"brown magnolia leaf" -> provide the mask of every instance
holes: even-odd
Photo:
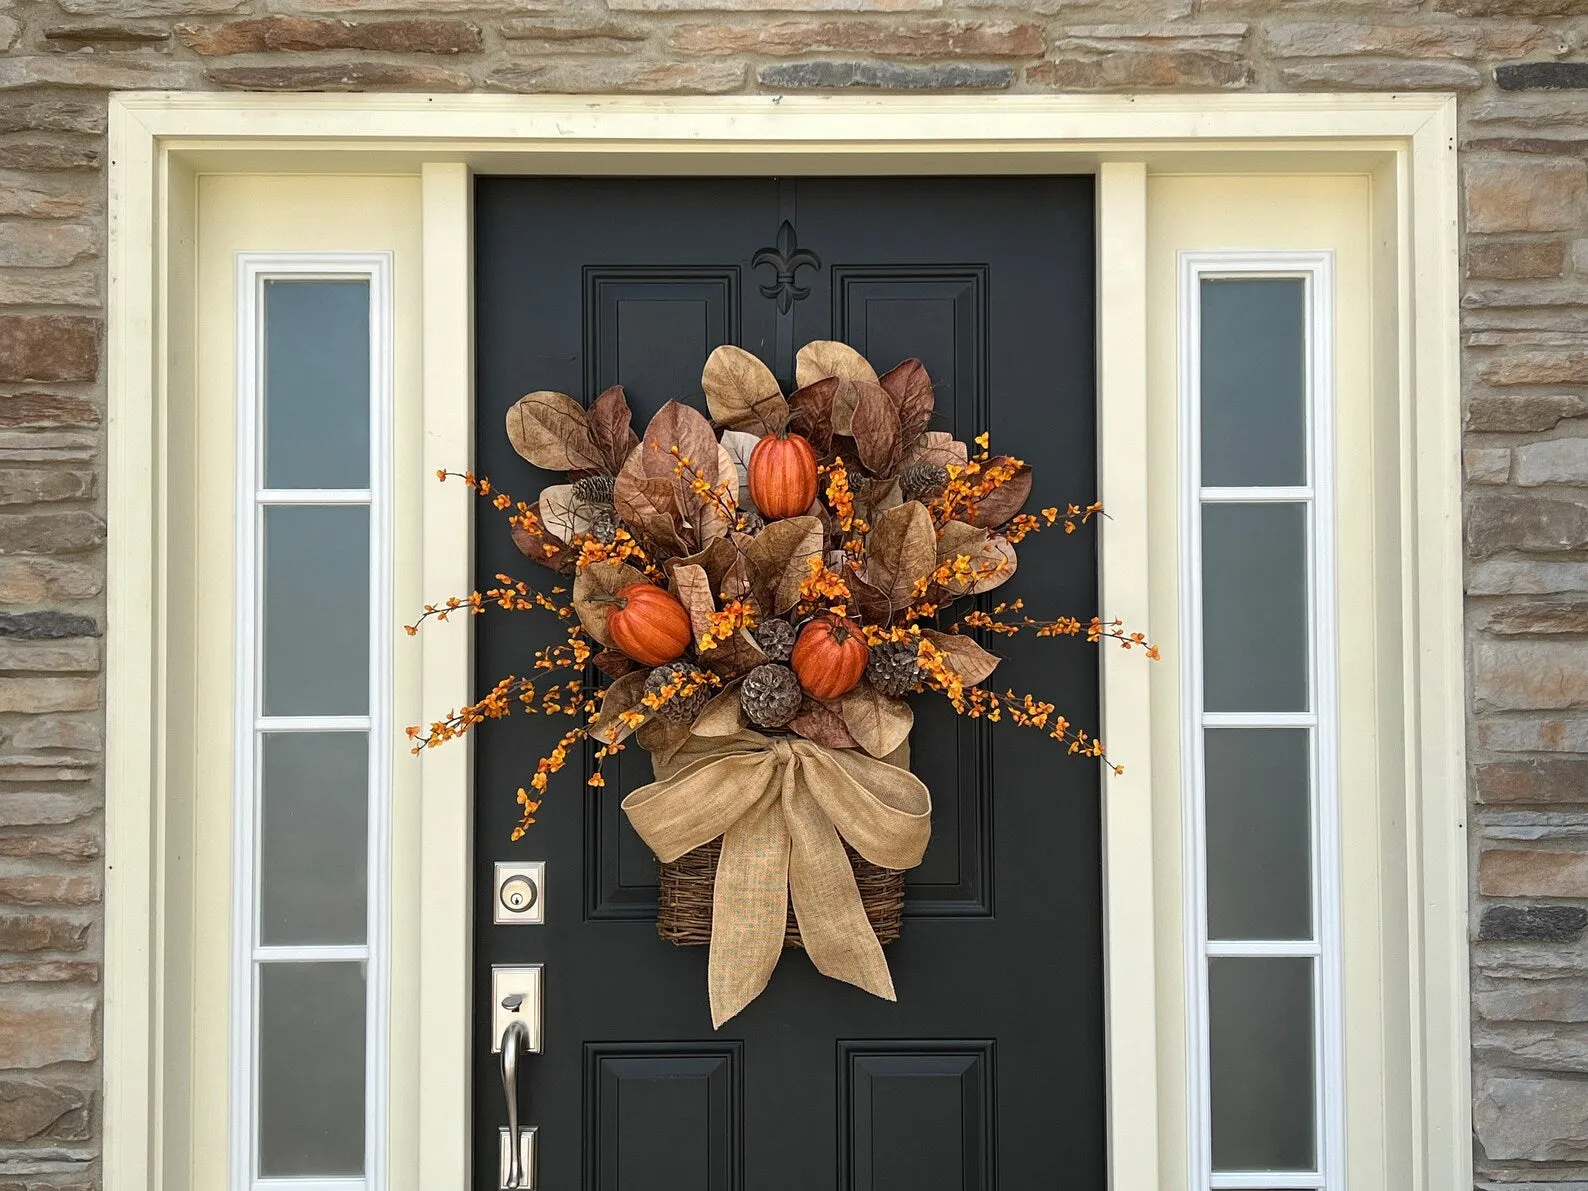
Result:
[[[851,431],[862,463],[873,476],[888,478],[896,473],[902,454],[900,423],[892,399],[879,383],[855,382],[857,401],[852,418]]]
[[[977,685],[987,679],[1002,659],[984,649],[969,637],[922,628],[922,636],[932,643],[944,656],[946,666],[961,677],[966,687]]]
[[[649,669],[640,669],[629,673],[613,681],[608,687],[600,709],[589,721],[588,726],[591,738],[602,744],[616,744],[627,738],[635,729],[618,718],[623,712],[637,710],[643,713],[648,712],[641,704]]]
[[[919,501],[909,501],[879,515],[866,539],[867,557],[865,579],[884,592],[896,610],[906,607],[913,601],[917,581],[928,578],[936,567],[937,543],[930,514]]]
[[[601,393],[592,404],[588,413],[591,440],[605,461],[607,474],[616,474],[641,440],[632,427],[632,416],[622,385],[610,387]]]
[[[532,529],[516,524],[511,527],[511,536],[515,545],[526,557],[559,573],[568,574],[574,571],[580,553],[547,530],[540,518],[540,509],[538,505],[531,505]]]
[[[715,647],[700,653],[703,665],[714,673],[725,676],[741,675],[766,662],[768,658],[748,630],[741,628],[725,640],[719,641]]]
[[[687,552],[689,546],[682,533],[683,512],[679,504],[679,486],[671,476],[649,476],[644,471],[645,447],[634,448],[617,477],[614,486],[614,504],[620,520],[633,531],[674,552]]]
[[[1001,585],[1013,576],[1017,563],[1016,551],[1007,540],[958,521],[950,521],[939,531],[937,564],[940,568],[962,555],[967,558],[972,569],[972,576],[964,579],[953,579],[940,583],[940,589],[955,597],[988,591]]]
[[[726,538],[711,539],[704,549],[688,555],[670,559],[663,563],[663,569],[670,577],[673,570],[680,566],[693,565],[703,567],[710,582],[711,591],[718,595],[722,594],[724,582],[736,563],[743,561],[738,551]]]
[[[780,615],[797,603],[800,585],[810,574],[809,560],[822,552],[824,535],[821,520],[810,515],[773,522],[757,535],[746,554],[753,593],[764,614]]]
[[[653,764],[665,764],[686,744],[692,735],[689,725],[673,723],[659,716],[652,716],[636,730],[635,739],[650,756]]]
[[[973,554],[988,538],[988,531],[970,525],[966,522],[950,520],[937,530],[937,564],[941,565],[959,554]]]
[[[710,581],[704,568],[697,564],[675,566],[671,571],[671,578],[677,597],[688,613],[694,638],[698,643],[710,630],[710,614],[715,610]]]
[[[913,721],[913,712],[905,700],[887,697],[868,681],[863,680],[854,690],[837,701],[837,710],[844,724],[862,749],[874,757],[886,757],[907,740]]]
[[[806,344],[798,351],[796,359],[796,385],[801,388],[826,377],[834,377],[854,381],[858,380],[879,383],[876,372],[860,353],[848,345],[837,341],[817,340]]]
[[[1029,497],[1032,485],[1032,474],[1029,466],[1021,464],[1014,477],[1009,481],[992,490],[988,495],[977,502],[969,517],[971,524],[987,528],[993,528],[1003,524],[1020,512]],[[988,461],[988,467],[1010,462],[1008,456],[997,456]]]
[[[710,354],[703,369],[702,384],[711,418],[720,425],[761,435],[782,431],[789,417],[789,407],[773,374],[761,360],[751,353],[735,345],[720,345]]]
[[[925,431],[935,411],[935,393],[925,368],[919,359],[913,358],[904,361],[878,379],[893,401],[898,415],[902,441],[907,451]]]
[[[591,660],[594,665],[610,678],[619,679],[642,665],[617,649],[605,648],[594,655]]]
[[[973,558],[973,564],[982,575],[972,580],[966,589],[968,594],[980,594],[997,588],[1012,578],[1017,568],[1018,560],[1014,547],[1007,539],[993,535]]]
[[[802,702],[800,711],[788,725],[790,729],[811,742],[828,748],[858,748],[859,745],[837,712],[821,702],[808,698]]]
[[[716,485],[724,478],[720,473],[719,448],[715,434],[706,418],[698,411],[673,399],[663,405],[648,425],[641,445],[644,475],[672,477],[679,460],[671,452],[676,446],[681,456],[688,458],[701,478],[711,485]]]
[[[737,510],[733,506],[733,498],[737,488],[737,472],[735,460],[730,452],[719,443],[716,447],[717,461],[715,472],[720,478],[718,484],[727,484],[726,494],[719,486],[711,493],[701,494],[687,487],[683,498],[695,531],[696,543],[703,548],[708,541],[726,536],[733,528],[737,520]]]
[[[719,599],[725,601],[744,598],[751,590],[748,562],[738,546],[734,546],[734,557],[733,561],[715,584]],[[726,538],[715,540],[727,544]],[[748,542],[744,548],[748,549]]]
[[[592,563],[576,575],[572,591],[574,609],[589,636],[604,646],[614,645],[606,630],[607,618],[614,605],[603,601],[600,597],[609,597],[628,585],[647,581],[641,572],[626,564],[613,561]]]
[[[893,611],[892,602],[888,594],[865,580],[851,568],[846,568],[845,579],[853,600],[860,619],[867,624],[875,624],[885,628],[890,624]]]
[[[592,438],[586,410],[565,394],[549,391],[537,391],[524,396],[509,409],[506,419],[508,437],[515,451],[534,466],[553,471],[568,471],[602,468],[603,458]]]
[[[902,486],[898,477],[883,480],[873,479],[861,483],[855,495],[855,515],[869,524],[874,524],[881,513],[903,503]]]
[[[740,701],[739,682],[735,680],[726,684],[720,692],[710,700],[697,716],[690,728],[694,735],[705,737],[732,736],[745,726],[745,719]]]
[[[953,438],[951,434],[941,431],[926,431],[912,449],[907,450],[905,465],[932,464],[943,466],[966,466],[970,453],[966,444]]]
[[[796,390],[788,399],[791,410],[791,428],[809,441],[818,459],[824,459],[831,453],[833,429],[833,403],[841,382],[835,376],[815,381]]]

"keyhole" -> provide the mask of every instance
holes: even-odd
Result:
[[[506,880],[501,887],[500,898],[505,908],[514,913],[522,913],[532,908],[538,897],[538,890],[534,882],[524,875],[516,875]]]

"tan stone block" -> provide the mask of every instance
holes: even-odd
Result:
[[[1299,90],[1343,89],[1348,90],[1473,90],[1484,85],[1484,76],[1477,68],[1463,62],[1443,60],[1370,60],[1298,61],[1285,65],[1279,72],[1281,87]]]
[[[0,428],[49,428],[69,426],[97,426],[101,420],[100,408],[92,402],[76,396],[37,391],[23,391],[0,396]]]
[[[1469,160],[1464,172],[1467,231],[1474,233],[1511,232],[1545,232],[1575,228],[1581,222],[1588,196],[1588,175],[1581,161]]]
[[[570,0],[377,0],[382,12],[420,12],[427,15],[497,11],[562,11],[570,7]],[[271,0],[267,7],[299,13],[366,13],[372,6],[368,0]]]
[[[483,40],[479,26],[463,20],[405,19],[358,22],[321,18],[271,16],[206,26],[186,24],[176,26],[176,33],[185,45],[203,55],[220,55],[262,52],[291,52],[333,50],[363,50],[393,53],[453,54],[479,51]]]
[[[1588,563],[1509,559],[1495,559],[1476,564],[1467,570],[1466,589],[1472,595],[1540,595],[1567,592],[1588,592]]]
[[[1533,494],[1516,496],[1484,493],[1469,499],[1466,520],[1466,534],[1470,555],[1482,557],[1512,550],[1553,552],[1588,549],[1588,503]]]
[[[43,270],[29,269],[0,269],[0,305],[31,306],[103,307],[100,270],[93,266],[75,268]]]
[[[0,506],[28,504],[72,500],[91,499],[96,491],[97,477],[93,472],[72,470],[0,469]]]
[[[59,95],[15,96],[0,108],[0,133],[31,132],[73,132],[101,134],[107,130],[106,105],[100,101]]]
[[[0,678],[0,712],[44,713],[59,711],[89,710],[100,706],[100,683],[97,678],[32,676]]]
[[[1474,787],[1479,802],[1492,805],[1546,805],[1588,803],[1588,760],[1573,758],[1546,758],[1482,763],[1474,767]]]
[[[1495,849],[1482,852],[1479,862],[1479,887],[1483,895],[1498,897],[1539,897],[1588,898],[1588,854],[1530,849]]]
[[[1436,0],[1434,7],[1438,11],[1473,17],[1527,17],[1580,16],[1588,14],[1588,9],[1583,0]]]
[[[1568,1079],[1530,1078],[1490,1078],[1478,1086],[1473,1115],[1476,1137],[1486,1157],[1493,1161],[1588,1161],[1588,1084]]]
[[[1484,1019],[1498,1021],[1588,1022],[1588,984],[1577,972],[1561,975],[1541,974],[1519,979],[1498,979],[1480,975],[1474,994],[1475,1008]]]
[[[887,61],[816,60],[799,62],[781,62],[759,66],[756,79],[763,88],[781,90],[814,90],[867,89],[885,91],[995,90],[1008,87],[1014,80],[1013,66],[962,62],[922,64]]]
[[[1511,452],[1504,448],[1470,448],[1463,451],[1463,466],[1466,479],[1471,484],[1503,484],[1508,481],[1510,470]]]
[[[0,463],[83,461],[92,459],[99,453],[99,435],[93,431],[66,430],[0,429]]]
[[[23,640],[0,637],[0,671],[17,671],[47,673],[98,673],[101,664],[100,643],[92,638],[61,640]]]
[[[74,52],[86,45],[105,46],[115,49],[127,49],[170,41],[170,29],[154,25],[119,21],[98,21],[48,27],[43,30],[43,36],[51,49],[59,48],[62,52]]]
[[[1073,91],[1154,90],[1161,89],[1236,89],[1248,86],[1252,80],[1252,66],[1239,54],[1223,51],[1153,49],[1131,50],[1121,49],[1105,54],[1060,54],[1027,68],[1025,80],[1033,85]]]
[[[1480,707],[1521,710],[1553,710],[1588,707],[1588,640],[1574,641],[1479,640],[1472,649],[1473,696]]]
[[[1524,444],[1516,449],[1516,482],[1518,486],[1529,487],[1550,484],[1574,485],[1579,486],[1588,484],[1588,438],[1564,438]]]
[[[33,141],[10,141],[0,145],[0,169],[24,171],[50,171],[95,170],[101,166],[101,155],[97,146],[89,144]]]
[[[1560,35],[1533,24],[1460,24],[1425,22],[1390,25],[1331,22],[1308,22],[1270,26],[1266,38],[1269,53],[1277,57],[1335,57],[1370,56],[1443,59],[1508,58],[1529,55],[1554,55],[1567,53],[1571,47]]]
[[[1588,717],[1578,719],[1542,718],[1479,720],[1475,726],[1475,739],[1481,749],[1497,752],[1547,752],[1588,753]],[[1588,786],[1588,770],[1580,774],[1580,783]]]
[[[1479,378],[1488,384],[1501,386],[1588,385],[1588,352],[1518,352],[1507,354],[1484,364],[1479,370]]]
[[[781,56],[836,51],[892,57],[996,58],[1041,56],[1046,44],[1041,26],[1004,21],[928,20],[881,22],[849,21],[789,21],[758,25],[694,24],[677,27],[669,39],[670,48],[689,53],[732,54],[748,53]]]
[[[64,266],[97,254],[97,237],[92,229],[82,224],[47,224],[24,222],[0,223],[0,266],[18,266],[32,268]]]
[[[23,906],[82,906],[95,904],[102,900],[98,876],[88,875],[38,874],[18,875],[0,875],[0,901]]]
[[[99,964],[88,961],[22,961],[8,959],[0,965],[0,984],[55,983],[97,983],[100,978]]]
[[[82,215],[94,209],[96,205],[94,198],[86,193],[72,192],[61,193],[36,186],[19,183],[9,183],[0,188],[0,215],[44,219],[70,218]],[[5,111],[5,105],[0,105],[0,112]]]
[[[19,1143],[37,1138],[49,1140],[83,1140],[90,1136],[87,1095],[79,1089],[34,1080],[0,1079],[0,1142]]]
[[[72,562],[50,558],[0,557],[0,602],[27,605],[53,600],[87,599],[99,595],[104,589],[103,568],[95,563]]]
[[[59,7],[67,13],[82,16],[102,16],[124,18],[225,14],[249,7],[249,0],[58,0]],[[389,0],[381,0],[383,8]]]
[[[459,92],[471,89],[473,81],[466,75],[433,65],[356,60],[321,64],[210,67],[205,77],[222,87],[240,90],[273,91],[352,92],[387,90],[407,91]]]
[[[1476,279],[1544,279],[1560,277],[1564,273],[1566,261],[1566,242],[1557,241],[1484,241],[1468,244],[1466,252],[1466,271],[1468,277]]]
[[[0,857],[8,858],[81,862],[97,859],[104,853],[97,833],[78,832],[67,834],[0,834]]]
[[[1550,430],[1562,420],[1588,414],[1588,400],[1576,394],[1546,395],[1507,395],[1476,395],[1469,405],[1466,424],[1469,430],[1489,432],[1521,432]]]
[[[1556,600],[1509,605],[1489,609],[1480,626],[1484,631],[1498,635],[1557,635],[1588,634],[1588,601]]]
[[[45,825],[60,825],[80,821],[94,813],[98,806],[94,799],[83,792],[46,790],[24,790],[20,791],[0,791],[0,822],[10,826]]]
[[[86,921],[60,915],[23,913],[0,913],[0,952],[28,952],[51,951],[72,953],[82,951],[86,946],[90,924]],[[8,966],[0,962],[0,970]]]
[[[99,319],[81,315],[0,315],[0,381],[87,381],[97,379],[102,324]]]
[[[88,991],[62,991],[46,993],[41,991],[31,995],[0,998],[0,1067],[33,1069],[59,1062],[88,1062],[98,1057],[97,1032],[95,1024],[97,997]]]
[[[52,554],[75,553],[97,548],[103,544],[105,536],[105,523],[96,513],[74,512],[11,514],[0,515],[0,554]]]
[[[608,8],[614,11],[699,11],[718,10],[741,11],[840,11],[877,13],[937,10],[943,8],[943,0],[608,0]]]
[[[653,28],[644,24],[583,16],[570,18],[538,17],[507,18],[495,26],[498,34],[507,41],[564,42],[591,39],[614,42],[643,42],[651,36]]]
[[[98,90],[193,89],[198,75],[190,64],[167,61],[143,61],[123,55],[51,54],[47,55],[0,58],[0,90],[52,86],[90,88]]]
[[[740,64],[715,62],[650,64],[619,61],[583,63],[554,62],[503,66],[492,71],[486,81],[488,86],[502,91],[588,93],[609,91],[643,93],[723,93],[741,89],[745,79],[745,68]]]

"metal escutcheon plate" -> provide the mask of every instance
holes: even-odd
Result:
[[[537,1184],[536,1155],[537,1147],[537,1127],[524,1125],[520,1130],[520,1160],[523,1172],[523,1181],[516,1191],[535,1191]],[[503,1191],[508,1191],[507,1176],[509,1165],[509,1131],[504,1125],[500,1130],[499,1155],[499,1185]]]

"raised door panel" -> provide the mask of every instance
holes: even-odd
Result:
[[[587,1149],[584,1183],[587,1191],[652,1191],[656,1188],[689,1188],[693,1191],[741,1191],[743,1185],[741,1044],[602,1043],[586,1045]]]

